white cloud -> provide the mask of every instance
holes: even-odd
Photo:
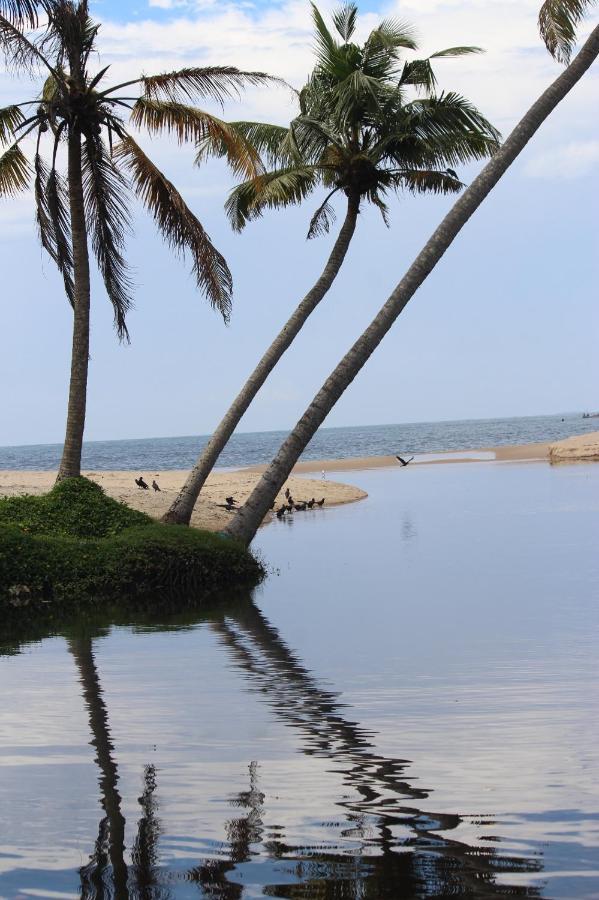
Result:
[[[586,176],[599,169],[599,140],[589,140],[570,143],[555,147],[532,158],[525,167],[524,171],[526,175],[539,178],[572,179]]]

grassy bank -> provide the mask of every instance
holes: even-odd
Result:
[[[75,608],[122,598],[128,602],[161,596],[168,603],[179,595],[200,600],[219,590],[256,585],[265,573],[260,563],[241,545],[205,531],[159,524],[143,513],[134,510],[106,496],[101,487],[83,478],[66,480],[44,496],[25,496],[0,499],[0,610],[13,611],[27,607],[47,609],[49,605]]]

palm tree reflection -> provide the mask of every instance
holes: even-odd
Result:
[[[308,849],[287,844],[282,827],[265,823],[266,799],[260,788],[258,762],[249,764],[249,788],[232,796],[231,805],[244,812],[226,822],[227,846],[224,854],[204,861],[185,872],[167,871],[159,865],[158,844],[160,832],[156,800],[156,772],[151,765],[144,770],[144,790],[139,800],[142,809],[128,867],[125,858],[125,827],[112,741],[90,638],[70,639],[69,646],[78,667],[100,774],[99,783],[104,815],[90,863],[81,869],[81,898],[130,897],[157,900],[169,896],[165,883],[172,885],[181,878],[196,885],[204,897],[239,900],[245,895],[238,867],[259,857],[270,862],[263,889],[264,895],[288,898],[339,900],[452,897],[541,896],[537,888],[510,884],[511,874],[542,871],[540,860],[499,855],[495,848],[472,846],[447,834],[457,829],[463,819],[457,814],[423,812],[420,804],[430,793],[409,783],[406,772],[410,762],[378,755],[367,732],[345,717],[338,696],[322,687],[282,640],[278,632],[252,603],[211,620],[211,626],[253,690],[257,690],[282,722],[301,738],[301,752],[331,760],[344,779],[344,792],[337,804],[343,808],[345,823],[339,842],[324,849]],[[286,871],[285,883],[275,884],[283,867]]]

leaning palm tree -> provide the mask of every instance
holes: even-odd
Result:
[[[365,364],[414,294],[453,242],[461,230],[549,115],[577,83],[599,55],[599,26],[596,26],[575,58],[526,113],[500,149],[456,203],[433,234],[375,318],[333,371],[285,441],[245,504],[223,533],[247,544],[253,539],[264,517],[303,451],[335,404]],[[550,52],[558,61],[569,62],[577,26],[585,11],[597,0],[547,0],[541,10],[539,21],[541,33]]]
[[[233,169],[251,178],[259,172],[258,154],[223,121],[191,104],[206,97],[222,102],[244,85],[264,83],[268,76],[224,66],[189,68],[153,76],[145,76],[107,87],[103,85],[109,66],[92,73],[89,65],[100,27],[88,15],[88,0],[46,0],[39,4],[5,0],[0,9],[0,48],[9,66],[21,73],[46,73],[39,96],[0,109],[0,143],[8,147],[0,156],[0,196],[11,197],[33,184],[40,241],[60,271],[73,313],[73,341],[66,435],[58,479],[79,476],[85,419],[89,348],[90,277],[89,236],[114,314],[116,331],[121,339],[128,339],[126,315],[132,304],[132,286],[124,254],[125,238],[130,229],[130,202],[132,189],[149,210],[167,243],[180,254],[190,253],[197,286],[226,320],[231,308],[232,279],[227,264],[175,187],[147,156],[126,127],[125,115],[134,127],[145,126],[151,134],[171,133],[181,142],[203,140],[208,133],[221,140]],[[46,28],[34,29],[36,6],[44,9]],[[23,151],[28,138],[33,154],[33,166]],[[47,157],[41,151],[46,138],[50,140]],[[66,174],[58,169],[66,155]]]
[[[366,202],[376,205],[387,222],[386,194],[400,192],[449,194],[459,192],[464,187],[453,167],[489,156],[498,148],[498,133],[473,105],[455,93],[435,94],[436,80],[430,60],[479,52],[476,47],[453,47],[424,60],[401,62],[402,51],[416,48],[411,29],[390,19],[380,24],[361,47],[352,42],[358,8],[350,2],[332,16],[339,38],[332,36],[316,7],[312,6],[316,37],[317,64],[307,86],[299,93],[300,113],[287,128],[252,122],[232,122],[234,132],[258,150],[270,168],[235,188],[225,206],[236,231],[269,209],[300,203],[319,187],[327,193],[310,221],[308,238],[327,232],[335,215],[330,201],[337,193],[344,198],[345,218],[321,276],[300,303],[255,368],[208,442],[164,520],[188,525],[200,491],[219,456],[258,391],[331,286],[345,258],[356,227],[359,211]],[[227,147],[218,133],[211,133],[200,143],[199,160],[210,154],[226,155]]]

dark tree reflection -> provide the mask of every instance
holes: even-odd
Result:
[[[157,798],[157,773],[152,765],[144,768],[140,810],[128,863],[125,848],[125,824],[109,720],[89,637],[69,637],[69,647],[78,668],[99,772],[100,801],[104,813],[90,862],[80,870],[81,898],[134,898],[159,900],[192,890],[215,900],[241,900],[245,895],[241,868],[259,860],[266,870],[257,874],[264,895],[295,900],[397,900],[403,898],[541,896],[539,888],[519,885],[513,875],[542,872],[541,860],[500,854],[500,845],[480,847],[458,839],[461,816],[428,810],[431,792],[409,782],[410,761],[378,755],[371,735],[346,716],[338,695],[320,686],[256,606],[246,603],[230,615],[211,616],[210,624],[249,687],[266,702],[285,726],[293,729],[302,753],[331,761],[331,770],[343,778],[338,839],[318,848],[296,846],[280,825],[268,822],[268,799],[261,790],[259,762],[250,762],[247,787],[229,798],[234,814],[224,823],[226,842],[222,851],[182,871],[159,864],[160,825]],[[287,876],[277,883],[282,869]]]

